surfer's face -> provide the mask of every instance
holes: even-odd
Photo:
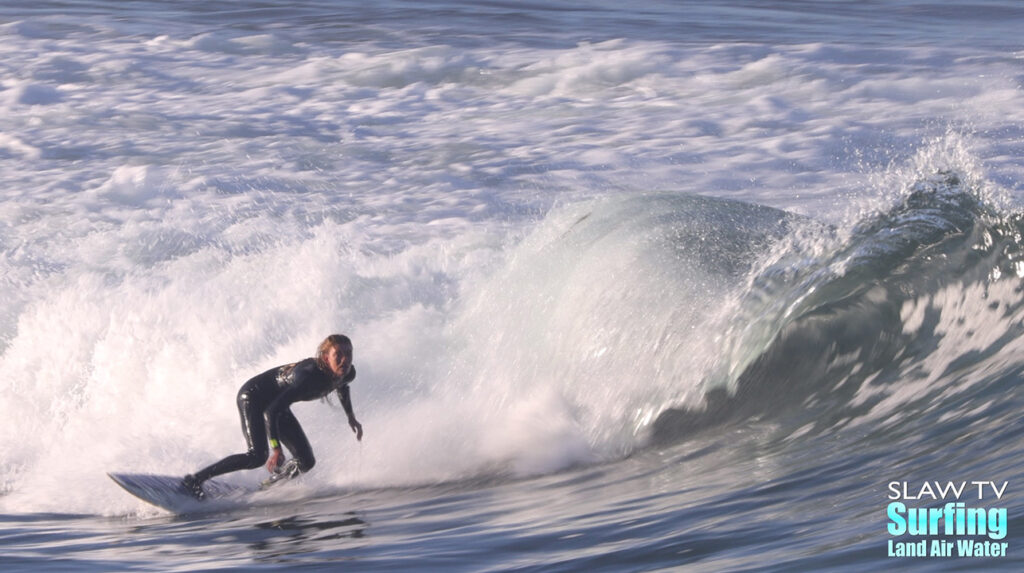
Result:
[[[340,377],[345,375],[351,362],[351,354],[339,351],[338,346],[333,346],[328,349],[325,357],[327,365],[336,376]]]

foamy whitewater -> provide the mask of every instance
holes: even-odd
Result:
[[[0,565],[5,570],[161,571],[276,568],[469,571],[1020,570],[1024,562],[1024,417],[1024,282],[1024,5],[1009,1],[579,3],[448,2],[142,2],[17,0],[0,6]],[[317,453],[318,467],[294,484],[206,512],[176,517],[131,497],[106,476],[113,471],[183,475],[244,448],[234,397],[244,380],[271,367],[305,358],[332,331],[355,341],[354,407],[367,435],[357,443],[338,404],[308,402],[293,407]],[[942,509],[948,502],[1006,512],[1005,534],[892,532],[893,490],[906,507]],[[920,542],[1006,543],[1006,554],[907,556]],[[958,498],[922,493],[922,484],[968,483]],[[254,484],[263,469],[225,476],[233,484]]]

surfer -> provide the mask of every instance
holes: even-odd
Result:
[[[253,469],[265,464],[274,477],[289,477],[309,471],[316,464],[310,443],[290,408],[293,403],[327,397],[332,392],[336,392],[347,416],[349,425],[360,441],[363,434],[362,426],[355,418],[351,402],[349,384],[357,374],[352,364],[353,348],[351,340],[345,335],[331,334],[319,346],[316,356],[296,363],[273,368],[248,380],[238,392],[237,400],[243,431],[248,447],[247,452],[231,455],[183,479],[183,486],[200,500],[205,497],[202,487],[203,482],[215,476],[244,469]],[[282,467],[282,444],[294,456]]]

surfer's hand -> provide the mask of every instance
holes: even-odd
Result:
[[[283,456],[281,447],[277,447],[272,449],[267,461],[266,466],[269,472],[273,473],[280,467],[281,463],[281,459]]]
[[[357,441],[361,441],[363,435],[363,431],[362,426],[359,422],[354,419],[350,419],[349,422],[351,428],[356,434]]]

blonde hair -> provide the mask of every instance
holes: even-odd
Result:
[[[353,351],[353,346],[351,340],[347,336],[340,334],[331,334],[322,341],[318,347],[316,358],[316,362],[323,368],[327,368],[326,356],[328,351],[333,347],[340,353],[351,356]]]

